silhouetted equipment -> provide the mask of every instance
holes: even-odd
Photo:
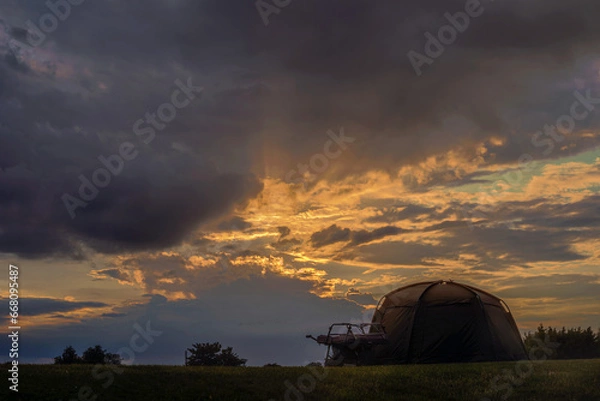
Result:
[[[337,323],[331,326],[327,335],[317,337],[307,336],[328,347],[325,366],[399,364],[408,363],[437,363],[520,360],[528,358],[519,331],[507,305],[500,299],[480,289],[451,281],[419,282],[387,293],[379,302],[370,324]],[[331,334],[335,327],[346,327],[346,333]]]
[[[305,337],[315,340],[317,343],[328,346],[325,361],[325,366],[340,366],[346,364],[352,364],[356,365],[369,364],[367,361],[373,357],[372,351],[374,346],[387,343],[387,337],[381,324],[367,323],[358,324],[344,323],[334,323],[330,327],[327,335],[320,335],[316,338],[311,335]],[[335,332],[339,327],[343,330],[340,332]]]

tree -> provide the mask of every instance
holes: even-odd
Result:
[[[600,330],[597,334],[589,327],[584,330],[580,327],[567,329],[563,326],[561,330],[551,327],[544,327],[541,323],[534,333],[527,333],[524,339],[524,343],[528,352],[538,346],[538,344],[546,339],[551,342],[560,344],[553,353],[547,357],[551,359],[569,359],[596,358],[600,358]]]
[[[227,347],[224,350],[219,342],[213,343],[196,343],[192,345],[192,348],[188,348],[186,354],[186,365],[191,366],[244,366],[247,360],[241,358],[235,353],[233,351],[232,347]],[[189,357],[187,354],[189,352]]]
[[[76,350],[71,346],[67,346],[64,350],[61,356],[58,356],[54,358],[55,362],[55,364],[71,364],[82,363],[82,359],[78,356]]]
[[[84,351],[82,358],[83,363],[90,364],[108,364],[121,365],[121,357],[117,354],[113,354],[104,349],[99,345],[93,346],[95,347],[90,347]]]

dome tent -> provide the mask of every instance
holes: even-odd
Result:
[[[501,361],[527,359],[525,348],[517,327],[508,307],[502,300],[480,289],[451,281],[420,282],[403,287],[386,294],[379,302],[372,318],[373,327],[382,326],[387,337],[387,343],[373,346],[361,359],[367,364],[432,363],[490,361]]]

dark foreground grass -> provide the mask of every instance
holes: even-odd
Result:
[[[5,378],[0,399],[35,400],[116,400],[139,401],[166,400],[328,400],[479,400],[486,398],[493,400],[587,400],[600,400],[600,360],[572,360],[562,361],[457,364],[435,365],[415,365],[368,367],[318,368],[285,367],[215,368],[164,366],[126,366],[121,374],[114,374],[114,382],[104,388],[108,382],[107,371],[96,372],[97,380],[92,375],[93,366],[23,365],[19,371],[19,393],[7,396],[8,384]],[[81,388],[90,387],[89,394]],[[77,396],[80,391],[84,397]]]

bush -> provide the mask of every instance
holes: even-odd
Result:
[[[121,357],[117,354],[109,353],[99,345],[94,346],[96,347],[90,347],[84,351],[83,356],[78,356],[76,350],[71,346],[66,347],[61,356],[54,357],[55,364],[108,364],[121,365]]]
[[[230,347],[223,349],[219,342],[213,343],[196,343],[192,345],[192,348],[188,348],[186,354],[186,365],[191,366],[244,366],[247,360],[241,358],[233,352],[232,347]],[[187,352],[189,352],[190,356],[187,356]]]
[[[90,347],[84,352],[82,357],[83,363],[90,364],[110,364],[121,365],[121,357],[117,354],[109,353],[99,345],[94,346],[96,347]]]
[[[76,350],[71,346],[67,346],[64,350],[61,356],[58,356],[54,358],[55,362],[55,364],[72,364],[83,363],[82,359],[79,355],[78,357]]]

